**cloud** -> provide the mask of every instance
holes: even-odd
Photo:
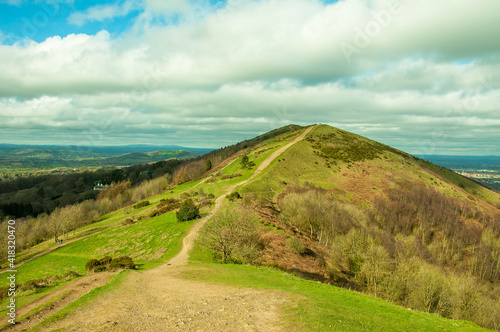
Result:
[[[498,141],[500,89],[500,41],[494,31],[500,31],[499,2],[492,0],[433,1],[421,0],[391,2],[383,0],[348,0],[327,4],[317,0],[292,0],[232,1],[223,7],[212,7],[203,2],[147,0],[132,29],[114,39],[105,30],[94,35],[72,34],[63,37],[55,36],[39,43],[30,41],[10,46],[0,46],[0,119],[5,128],[0,137],[5,140],[25,130],[24,139],[38,135],[36,139],[78,141],[90,135],[95,144],[146,142],[151,143],[173,143],[217,147],[235,142],[289,123],[327,123],[341,127],[411,152],[444,153],[461,149],[471,142],[478,145],[468,153],[500,153],[499,147],[492,143]],[[82,13],[73,14],[71,21],[76,24],[105,20],[124,15],[138,8],[138,4],[128,1],[123,9],[118,4],[93,7]]]
[[[138,10],[142,8],[142,6],[140,2],[133,0],[129,0],[122,3],[117,3],[110,5],[97,5],[89,8],[84,11],[76,12],[72,13],[68,18],[68,22],[78,26],[82,26],[89,22],[101,22],[107,20],[111,20],[114,18],[127,16],[130,12]]]

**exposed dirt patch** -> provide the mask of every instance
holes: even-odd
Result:
[[[51,293],[46,295],[27,305],[17,310],[17,318],[21,317],[33,310],[38,308],[43,305],[50,304],[50,305],[29,316],[26,320],[22,320],[15,325],[8,325],[0,330],[3,331],[26,331],[30,329],[47,318],[85,294],[98,287],[105,285],[113,273],[111,272],[100,273],[92,274],[82,277],[70,282],[64,286]],[[2,326],[7,323],[7,315],[0,320]]]
[[[62,330],[67,331],[281,331],[280,325],[281,307],[289,301],[286,294],[233,287],[181,279],[176,276],[184,267],[173,269],[161,268],[141,273],[133,273],[120,288],[99,298],[90,305],[42,331]]]

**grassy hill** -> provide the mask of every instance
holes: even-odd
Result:
[[[472,320],[493,328],[499,328],[498,297],[499,281],[494,259],[499,252],[500,195],[454,173],[368,139],[328,126],[314,126],[304,140],[297,142],[276,158],[258,176],[251,178],[259,166],[281,148],[294,141],[306,129],[295,127],[293,131],[266,137],[238,152],[197,180],[171,187],[161,195],[148,198],[148,204],[136,208],[131,205],[101,217],[99,221],[69,234],[62,247],[48,240],[18,255],[20,260],[32,259],[18,268],[18,278],[21,289],[18,298],[18,306],[33,302],[87,273],[84,265],[89,259],[109,256],[130,255],[139,265],[139,271],[148,270],[166,262],[180,250],[182,239],[196,222],[180,223],[175,220],[175,210],[157,215],[169,198],[181,201],[191,197],[206,214],[215,209],[214,201],[234,185],[239,195],[231,195],[232,203],[225,199],[223,206],[239,206],[248,215],[249,224],[233,228],[243,227],[256,236],[253,240],[243,236],[225,238],[229,246],[235,246],[233,264],[216,264],[219,256],[200,240],[191,255],[191,264],[182,271],[181,277],[190,280],[286,292],[292,300],[286,308],[283,323],[287,330],[334,331],[363,331],[482,330]],[[120,289],[120,282],[112,283],[107,288],[90,293],[53,319],[62,319],[72,310],[81,309],[113,289]],[[218,210],[206,226],[221,219]],[[0,279],[0,288],[8,285],[3,273]],[[230,234],[224,231],[233,225],[219,227],[220,234]],[[4,297],[0,306],[5,309],[8,298]]]

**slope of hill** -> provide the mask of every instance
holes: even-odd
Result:
[[[274,264],[303,275],[357,289],[411,308],[438,313],[446,317],[472,319],[486,326],[499,328],[500,308],[498,304],[500,293],[500,195],[460,175],[365,138],[326,126],[319,126],[303,141],[298,143],[276,159],[261,177],[238,189],[246,201],[258,202],[254,208],[274,226],[285,230],[285,235],[274,235],[265,252],[264,264]],[[432,279],[433,289],[423,289]],[[455,290],[465,288],[463,294]]]
[[[473,320],[498,330],[498,267],[496,263],[500,220],[498,214],[499,195],[464,178],[456,179],[453,174],[386,146],[328,126],[317,126],[310,128],[298,128],[248,146],[205,174],[204,178],[172,187],[161,195],[149,198],[145,204],[127,207],[105,216],[68,237],[62,247],[46,241],[19,256],[25,258],[40,255],[18,267],[19,283],[24,286],[19,294],[20,316],[32,311],[39,320],[25,320],[16,329],[30,328],[44,320],[38,328],[49,330],[171,328],[186,330],[210,326],[210,329],[303,330],[390,330],[399,331],[443,330],[482,330],[472,323],[442,318],[428,313],[438,313],[446,317]],[[98,288],[77,300],[64,300],[59,297],[80,287],[76,276],[86,274],[84,264],[88,259],[129,254],[140,266],[139,271],[120,275],[104,288]],[[169,200],[184,200],[190,197],[208,214],[199,222],[179,223],[175,221],[175,211],[163,209]],[[225,246],[225,261],[270,266],[275,268],[212,264],[221,257],[218,252],[204,242],[214,228]],[[182,237],[191,229],[190,236],[185,238],[184,255],[201,227],[202,236],[191,253],[191,265],[172,268],[165,262],[178,266],[186,257],[181,255],[169,261],[181,248]],[[373,297],[297,278],[282,271],[362,291],[398,304],[427,312],[410,311]],[[43,309],[48,304],[60,312],[51,318],[51,312]],[[108,315],[102,315],[103,306],[116,308]],[[242,292],[219,283],[248,289]],[[0,286],[6,286],[6,278],[1,277]],[[221,220],[238,222],[221,224]],[[89,290],[99,285],[88,284]]]

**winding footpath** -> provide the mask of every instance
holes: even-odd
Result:
[[[218,197],[211,212],[192,227],[188,235],[184,238],[182,250],[166,264],[144,272],[132,271],[118,287],[96,298],[89,304],[71,313],[63,319],[41,329],[40,331],[207,331],[282,331],[281,325],[282,309],[285,304],[290,302],[289,295],[277,292],[243,288],[183,279],[178,275],[189,270],[186,265],[198,233],[205,224],[221,207],[226,196],[238,187],[253,180],[278,157],[290,147],[303,139],[315,127],[309,127],[299,137],[276,151],[261,163],[250,178],[228,187],[223,195]],[[28,330],[37,324],[43,317],[13,327],[9,330]]]

